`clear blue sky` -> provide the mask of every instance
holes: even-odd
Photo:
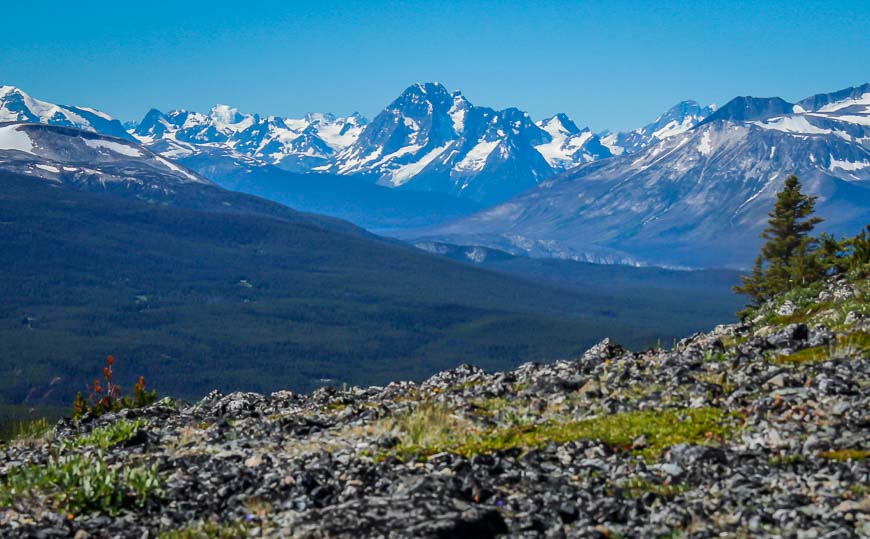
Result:
[[[645,123],[676,102],[685,99],[722,103],[737,95],[778,96],[791,100],[870,81],[870,2],[845,0],[833,2],[768,1],[762,2],[563,2],[532,0],[524,3],[476,1],[340,2],[300,2],[262,0],[225,2],[11,2],[3,4],[3,29],[0,33],[0,84],[18,85],[36,97],[56,102],[97,107],[121,119],[139,119],[150,107],[206,110],[219,101],[250,112],[297,116],[307,111],[360,112],[371,117],[414,81],[439,81],[464,93],[474,104],[527,109],[536,119],[562,111],[595,130],[632,128]]]

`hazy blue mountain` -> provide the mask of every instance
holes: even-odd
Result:
[[[262,117],[256,114],[243,114],[236,109],[225,105],[216,105],[208,114],[179,110],[163,113],[155,109],[150,110],[131,132],[142,144],[160,149],[173,148],[172,158],[184,155],[202,154],[207,156],[218,149],[252,159],[254,163],[264,166],[275,166],[297,172],[305,172],[329,162],[335,153],[355,140],[367,121],[357,113],[342,119],[330,114],[309,114],[299,120],[274,116]]]
[[[630,132],[614,133],[604,133],[600,142],[614,155],[619,155],[625,153],[633,153],[667,138],[681,134],[696,126],[717,109],[716,105],[703,107],[694,101],[682,101],[661,115],[654,121],[642,127]]]

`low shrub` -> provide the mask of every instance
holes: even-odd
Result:
[[[109,355],[106,360],[106,364],[103,368],[104,385],[97,379],[93,380],[92,391],[86,400],[81,393],[77,394],[73,407],[73,416],[76,420],[87,413],[97,416],[127,408],[137,408],[147,406],[155,402],[157,398],[156,390],[146,391],[144,376],[140,376],[131,396],[121,396],[121,387],[113,381],[113,367],[115,360],[113,356]]]

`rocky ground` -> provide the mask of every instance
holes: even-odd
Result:
[[[47,434],[17,440],[0,449],[0,532],[8,537],[409,537],[753,537],[840,538],[870,536],[870,325],[867,281],[839,279],[794,292],[756,312],[751,323],[721,326],[678,342],[672,348],[630,353],[607,339],[575,360],[546,364],[526,364],[511,372],[487,373],[467,364],[419,383],[399,382],[383,387],[323,388],[307,396],[282,391],[268,395],[214,392],[195,404],[165,399],[150,407],[60,424]]]

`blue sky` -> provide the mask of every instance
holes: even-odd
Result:
[[[439,81],[464,93],[472,103],[500,108],[517,105],[537,119],[562,111],[595,130],[633,128],[651,120],[674,103],[684,99],[722,103],[737,95],[778,96],[791,100],[870,81],[870,2],[843,0],[835,2],[568,2],[542,1],[522,2],[299,2],[262,0],[255,2],[49,2],[13,2],[3,6],[4,29],[0,34],[0,84],[18,85],[36,97],[55,102],[97,107],[121,119],[139,119],[150,108],[185,108],[204,111],[220,101],[248,112],[297,116],[307,111],[360,112],[371,117],[414,81]]]

